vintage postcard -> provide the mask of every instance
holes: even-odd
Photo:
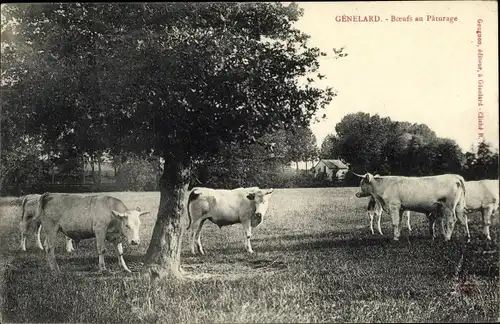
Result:
[[[3,3],[1,9],[0,202],[0,323],[175,323],[500,322],[500,281],[499,159],[498,3],[494,1],[431,1],[305,2],[271,2]]]

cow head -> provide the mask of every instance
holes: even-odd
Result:
[[[144,215],[149,214],[149,212],[142,212],[138,206],[135,210],[128,210],[123,213],[113,210],[112,211],[113,216],[120,220],[121,231],[127,239],[128,243],[132,245],[138,245],[140,242],[140,226],[141,224],[140,217]]]
[[[255,205],[255,213],[251,220],[251,226],[254,227],[258,226],[262,221],[263,218],[267,211],[269,203],[269,200],[274,190],[275,189],[263,190],[256,187],[248,188],[247,199],[251,200]]]
[[[364,175],[360,175],[353,172],[355,175],[362,178],[360,182],[360,190],[357,194],[356,192],[356,197],[360,198],[365,197],[372,195],[373,191],[373,187],[372,185],[374,180],[374,176],[372,174],[368,173]]]
[[[456,218],[453,212],[448,208],[444,206],[439,206],[437,209],[436,214],[437,214],[435,218],[441,222],[441,230],[443,235],[444,233],[444,240],[448,242],[451,238],[452,234],[453,233],[456,221]]]

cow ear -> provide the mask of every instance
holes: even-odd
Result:
[[[365,175],[365,179],[367,183],[371,183],[372,182],[374,177],[373,176],[372,174],[368,173]]]
[[[250,200],[254,200],[255,198],[255,193],[251,193],[247,195],[247,198]]]
[[[111,211],[114,217],[115,216],[117,218],[122,219],[127,217],[127,214],[125,213],[121,213],[117,211],[113,210]]]

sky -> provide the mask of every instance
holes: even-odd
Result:
[[[327,119],[310,126],[320,145],[327,134],[334,133],[336,124],[347,114],[360,111],[385,117],[389,117],[393,120],[427,124],[438,136],[454,139],[464,152],[479,144],[478,113],[483,112],[484,138],[497,150],[499,145],[498,119],[498,34],[497,3],[492,1],[442,1],[413,2],[297,2],[305,10],[303,16],[294,26],[311,36],[309,45],[318,47],[331,55],[320,59],[320,72],[327,75],[327,79],[317,82],[317,86],[332,86],[338,94],[321,114],[326,113]],[[336,22],[336,16],[355,16],[378,15],[381,22]],[[427,21],[427,14],[442,17],[456,17],[457,21]],[[346,57],[334,59],[332,48],[345,47]],[[478,77],[478,49],[482,49],[482,77]],[[478,82],[482,82],[483,106],[478,106]],[[481,43],[478,47],[477,32],[478,19],[481,19]],[[410,17],[412,21],[392,21],[392,17]],[[423,21],[415,21],[417,17],[423,17]]]

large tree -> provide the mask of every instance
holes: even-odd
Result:
[[[387,171],[380,168],[387,162],[383,153],[388,140],[389,128],[391,122],[389,118],[381,118],[377,115],[370,116],[368,113],[359,112],[354,114],[348,114],[336,125],[335,129],[336,133],[340,140],[340,144],[341,152],[340,157],[351,163],[355,169],[362,169],[377,173],[381,172],[384,173]]]
[[[2,87],[2,94],[9,94],[5,100],[8,109],[24,119],[24,132],[41,134],[47,145],[72,134],[75,145],[83,151],[99,152],[109,148],[114,156],[123,151],[163,157],[165,164],[160,182],[161,199],[157,218],[146,257],[147,272],[154,276],[179,275],[181,237],[186,224],[182,225],[193,163],[215,154],[228,143],[251,142],[265,133],[293,125],[306,127],[317,110],[329,103],[333,96],[332,90],[313,87],[310,83],[302,86],[298,79],[316,72],[320,50],[307,45],[308,36],[293,27],[293,23],[301,17],[301,10],[294,4],[287,6],[277,3],[152,3],[109,4],[73,3],[69,4],[13,4],[2,10],[9,20],[18,22],[6,39],[12,54],[2,64],[2,72],[17,82]]]

